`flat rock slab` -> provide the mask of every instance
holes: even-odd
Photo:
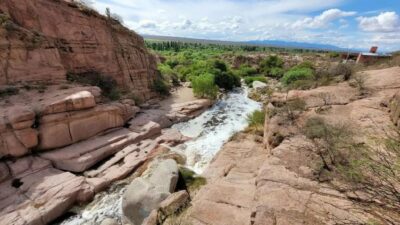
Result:
[[[129,144],[133,143],[139,135],[127,129],[120,129],[104,135],[98,136],[76,144],[63,148],[43,153],[40,156],[53,162],[56,168],[68,171],[77,172],[83,172],[98,162],[116,153]]]
[[[250,224],[254,203],[254,199],[256,191],[256,185],[255,178],[263,162],[266,158],[266,154],[261,144],[254,142],[251,137],[240,137],[236,140],[228,143],[222,149],[208,168],[203,174],[207,179],[207,183],[196,195],[192,202],[193,207],[189,209],[189,219],[196,225],[225,225],[229,224],[236,225],[246,225]]]
[[[128,118],[129,119],[135,113],[132,106],[120,104],[112,104],[108,105],[100,105],[91,109],[47,115],[41,118],[39,122],[40,123],[39,130],[40,143],[39,148],[42,150],[46,150],[63,147],[92,137],[106,130],[113,128],[122,127]]]
[[[97,92],[100,96],[100,89],[93,87],[93,91],[84,90],[70,91],[66,93],[58,95],[48,99],[40,105],[39,113],[42,115],[54,114],[64,112],[79,110],[87,109],[96,106],[96,103],[95,96],[93,93]]]
[[[0,183],[0,220],[2,224],[24,225],[31,224],[44,225],[49,223],[56,218],[60,216],[70,207],[76,202],[84,180],[84,178],[76,176],[70,173],[54,169],[49,161],[35,157],[27,157],[17,160],[15,163],[7,162],[9,170],[12,175],[6,180]]]
[[[87,170],[97,163],[115,154],[130,145],[138,143],[142,140],[156,136],[161,134],[161,129],[159,124],[150,121],[150,122],[141,127],[137,127],[136,132],[123,128],[112,131],[75,144],[67,147],[47,152],[41,154],[41,157],[51,160],[54,163],[55,167],[64,170],[74,172],[83,172]],[[126,149],[118,155],[111,161],[100,167],[98,171],[92,171],[87,175],[93,176],[104,171],[108,167],[113,165],[129,154],[136,151],[134,146],[130,149]],[[156,144],[156,141],[152,141]]]

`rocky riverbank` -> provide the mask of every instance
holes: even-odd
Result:
[[[225,144],[203,175],[207,178],[208,184],[201,188],[182,217],[191,224],[202,225],[243,225],[251,224],[258,225],[281,224],[396,224],[400,223],[400,215],[395,201],[391,202],[392,197],[396,198],[396,193],[385,195],[382,188],[386,183],[374,186],[366,186],[375,183],[370,181],[356,184],[348,182],[334,172],[323,168],[321,153],[323,146],[313,141],[304,133],[306,121],[317,116],[326,120],[332,126],[343,124],[356,130],[353,134],[357,144],[366,144],[372,148],[377,144],[370,139],[378,138],[382,139],[394,128],[393,124],[398,126],[399,110],[398,94],[400,89],[400,67],[381,70],[368,71],[357,74],[365,78],[362,89],[347,82],[305,91],[290,91],[287,99],[286,94],[273,93],[268,109],[280,113],[267,114],[264,137],[243,133],[235,136],[232,141]],[[281,107],[294,99],[304,100],[304,108],[295,108],[291,119]],[[384,177],[394,183],[392,191],[399,190],[396,176]],[[381,178],[376,176],[368,179],[375,180]],[[384,207],[381,202],[386,202]]]
[[[84,203],[93,199],[94,195],[104,190],[115,181],[125,178],[148,161],[159,155],[168,155],[168,148],[189,140],[174,129],[166,129],[175,123],[188,120],[199,114],[212,105],[211,101],[201,99],[172,105],[168,108],[161,107],[157,102],[136,107],[134,100],[124,100],[109,103],[103,102],[98,87],[75,87],[61,91],[55,87],[49,87],[46,93],[40,94],[35,90],[27,91],[3,103],[0,135],[1,139],[0,186],[0,219],[6,224],[48,224],[61,215],[76,203]]]

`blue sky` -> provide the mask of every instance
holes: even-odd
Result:
[[[389,51],[400,50],[400,0],[249,0],[245,1],[235,0],[81,0],[88,2],[100,12],[104,12],[106,7],[110,8],[112,12],[121,16],[126,26],[142,34],[147,34],[236,41],[261,40],[279,40],[329,44],[345,48],[368,48],[372,45],[378,45],[382,51]]]

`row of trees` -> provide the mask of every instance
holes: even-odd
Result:
[[[146,47],[152,49],[156,51],[170,51],[179,52],[185,50],[191,49],[195,50],[216,49],[227,51],[244,51],[248,52],[261,51],[266,51],[268,50],[273,51],[277,48],[261,47],[256,46],[238,45],[213,44],[207,43],[194,43],[175,41],[154,41],[146,40]]]

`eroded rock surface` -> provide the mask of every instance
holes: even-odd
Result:
[[[50,161],[35,157],[25,157],[15,162],[7,161],[6,163],[9,170],[10,174],[6,180],[0,183],[0,222],[6,224],[36,224],[41,225],[47,224],[62,214],[77,201],[79,193],[84,182],[84,178],[76,176],[70,173],[54,169],[51,165]]]
[[[135,105],[134,101],[127,99],[116,102],[103,103],[100,94],[100,89],[96,87],[78,87],[74,85],[70,88],[61,90],[56,86],[49,86],[45,93],[39,93],[33,90],[29,91],[22,91],[21,96],[10,96],[11,103],[1,102],[0,135],[1,140],[0,151],[0,189],[1,195],[0,204],[2,211],[0,219],[8,224],[48,224],[61,215],[72,206],[77,203],[84,203],[92,200],[96,194],[104,190],[114,182],[126,178],[142,166],[146,167],[149,161],[158,158],[165,160],[173,159],[183,163],[187,160],[178,154],[170,151],[170,148],[190,139],[174,129],[166,129],[155,121],[148,119],[134,125],[127,125],[127,121],[131,120],[135,121],[136,114],[141,110],[141,114],[148,114],[147,110],[141,109]],[[176,185],[176,174],[170,178],[166,173],[155,173],[155,177],[150,184],[160,186],[160,192],[167,192]],[[181,115],[191,118],[194,109],[198,114],[207,108],[203,105],[190,102],[186,104],[197,106]],[[166,115],[174,111],[170,107],[158,109],[161,115]],[[158,185],[157,181],[163,183],[161,179],[171,180],[166,186]],[[26,156],[35,151],[35,157]],[[25,192],[34,193],[29,196]],[[179,120],[173,120],[169,125]]]
[[[42,0],[31,1],[27,0],[5,0],[0,2],[0,12],[6,16],[9,29],[4,26],[0,27],[0,41],[1,45],[0,61],[5,63],[0,63],[0,85],[37,81],[42,82],[56,82],[65,81],[67,72],[79,73],[86,71],[96,71],[114,78],[118,84],[132,90],[139,98],[148,99],[152,96],[151,86],[156,74],[156,65],[155,58],[145,50],[144,41],[142,37],[124,27],[114,20],[109,19],[90,9],[81,6],[69,0],[54,1]]]
[[[316,172],[323,162],[318,154],[318,146],[303,134],[302,128],[308,119],[316,116],[324,119],[328,124],[343,125],[356,131],[353,138],[359,143],[370,143],[371,138],[383,138],[395,123],[399,122],[398,92],[400,87],[400,67],[381,70],[364,72],[358,75],[365,76],[365,86],[363,91],[350,86],[346,83],[304,91],[292,91],[287,94],[274,94],[272,99],[277,108],[291,100],[300,99],[305,101],[305,108],[295,113],[294,118],[288,118],[284,111],[267,119],[265,126],[264,143],[259,143],[259,138],[246,134],[240,134],[224,146],[204,174],[208,181],[206,186],[202,187],[192,202],[193,206],[189,208],[189,220],[196,225],[218,225],[235,224],[239,225],[300,224],[320,225],[325,224],[367,224],[372,222],[380,224],[400,224],[400,214],[396,209],[379,207],[371,202],[380,201],[359,190],[354,191],[339,180]],[[275,109],[274,104],[270,108]]]

